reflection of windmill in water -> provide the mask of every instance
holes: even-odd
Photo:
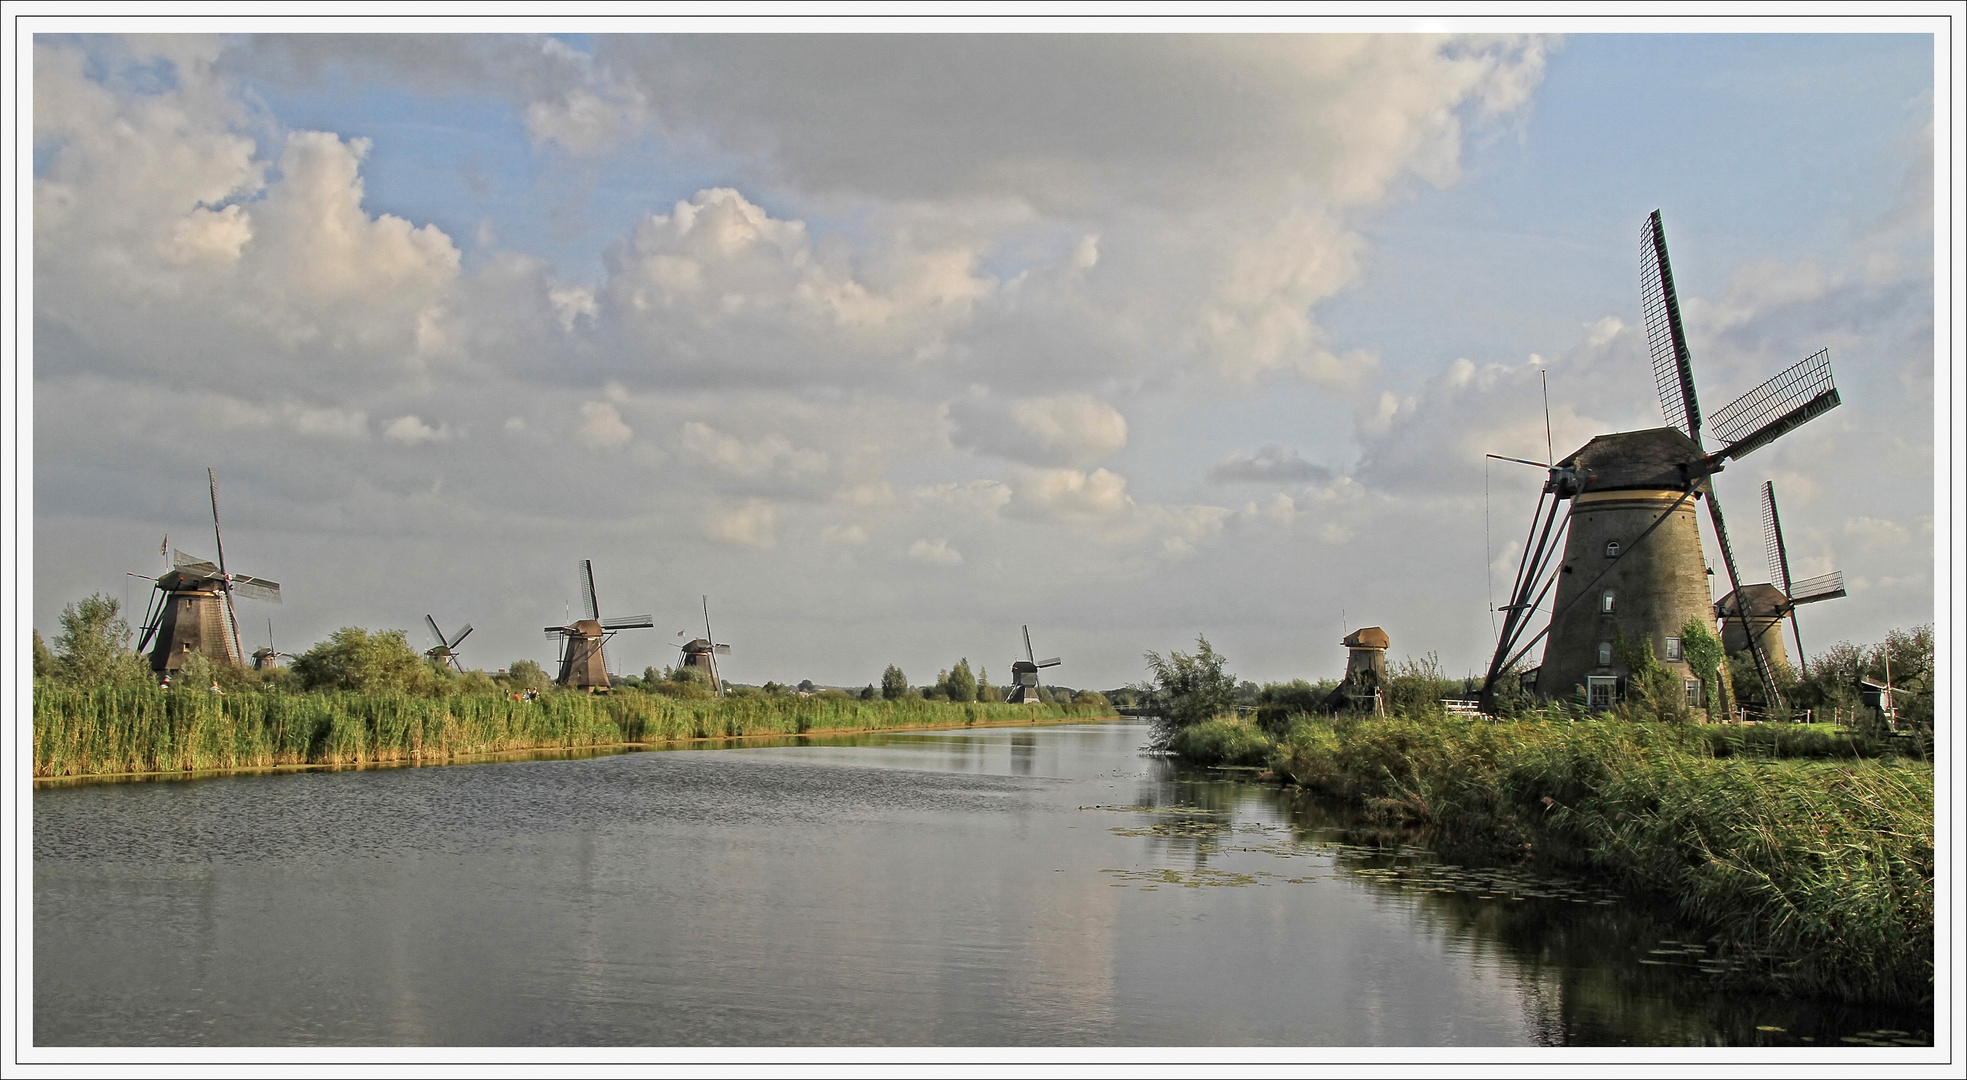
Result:
[[[724,689],[716,656],[730,654],[731,646],[726,643],[714,643],[708,611],[707,596],[703,596],[703,604],[706,630],[705,637],[689,641],[677,647],[682,651],[682,666],[687,669],[695,669],[704,672],[717,696],[724,697]]]
[[[234,575],[227,572],[217,507],[215,474],[208,468],[208,475],[218,560],[215,564],[172,548],[172,569],[156,579],[137,652],[150,652],[150,667],[162,675],[180,670],[189,654],[196,652],[215,662],[241,665],[243,657],[234,605],[238,597],[280,603],[279,584],[247,575]]]
[[[600,618],[590,559],[579,563],[579,582],[586,618],[565,625],[544,628],[546,634],[560,640],[560,671],[555,681],[561,686],[605,693],[611,686],[605,651],[605,642],[620,630],[653,627],[653,616],[648,614],[605,620]]]
[[[1716,614],[1722,621],[1724,646],[1731,655],[1749,651],[1747,635],[1752,632],[1772,666],[1788,666],[1780,626],[1787,616],[1796,645],[1798,671],[1808,674],[1795,611],[1797,606],[1847,596],[1840,571],[1792,582],[1772,481],[1763,486],[1763,521],[1771,584],[1750,584],[1723,597],[1716,605]],[[1742,596],[1741,610],[1737,610],[1736,595]]]
[[[1028,625],[1022,628],[1027,654],[1026,659],[1013,662],[1011,669],[1011,685],[1005,699],[1007,703],[1035,703],[1039,701],[1039,670],[1060,665],[1063,661],[1058,656],[1042,661],[1037,661],[1032,647]]]
[[[473,628],[468,622],[454,637],[447,637],[441,630],[431,615],[426,613],[426,627],[437,645],[425,651],[424,655],[428,658],[446,663],[455,671],[462,674],[463,669],[455,651],[459,643],[472,632]]]
[[[1700,684],[1681,657],[1681,629],[1690,619],[1712,627],[1712,600],[1693,502],[1704,497],[1732,592],[1742,590],[1712,476],[1725,466],[1840,404],[1825,350],[1812,355],[1738,398],[1713,417],[1724,447],[1711,455],[1702,445],[1702,420],[1659,212],[1654,212],[1642,230],[1642,302],[1656,382],[1668,427],[1598,436],[1549,469],[1483,688],[1488,701],[1498,679],[1545,637],[1550,637],[1535,682],[1539,694],[1562,698],[1581,688],[1591,708],[1610,706],[1628,669],[1617,645],[1651,646],[1656,659],[1685,677],[1689,704],[1699,704]],[[1745,639],[1769,704],[1782,704],[1766,651],[1754,635]],[[1523,641],[1529,621],[1555,588],[1546,629]],[[1561,525],[1556,518],[1564,502],[1571,506]],[[1563,533],[1562,558],[1557,560],[1557,533]]]

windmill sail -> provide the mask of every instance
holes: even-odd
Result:
[[[447,643],[447,647],[454,649],[472,632],[473,628],[471,624],[467,623],[463,629],[451,640]]]
[[[1772,482],[1765,481],[1763,492],[1763,519],[1765,538],[1771,581],[1787,596],[1792,593],[1786,550],[1781,532]]]
[[[1796,583],[1795,591],[1789,594],[1791,606],[1839,598],[1847,595],[1841,571],[1833,572]]]
[[[579,562],[579,584],[585,614],[588,619],[599,620],[598,607],[598,600],[595,589],[590,559]]]
[[[1834,383],[1826,348],[1798,362],[1739,398],[1715,415],[1715,430],[1728,445],[1723,452],[1729,459],[1737,459],[1836,407],[1842,402]]]
[[[244,575],[233,575],[230,580],[231,589],[239,595],[248,598],[277,604],[282,602],[279,583]]]
[[[600,620],[601,627],[606,630],[611,630],[635,628],[650,628],[655,625],[652,614],[643,614],[604,620]]]
[[[1667,251],[1661,214],[1657,209],[1651,214],[1642,230],[1642,307],[1658,394],[1667,424],[1680,429],[1699,445],[1702,419],[1694,387],[1690,356]]]

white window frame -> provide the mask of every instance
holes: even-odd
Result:
[[[1615,607],[1615,596],[1614,591],[1608,589],[1603,592],[1601,598],[1601,614],[1609,614],[1614,613]]]
[[[1664,659],[1671,661],[1683,661],[1682,648],[1682,639],[1677,636],[1665,636]]]
[[[1608,559],[1616,559],[1619,555],[1621,551],[1620,541],[1612,540],[1607,542],[1605,554]]]
[[[1587,707],[1592,709],[1609,708],[1617,701],[1617,678],[1610,676],[1586,676],[1587,696]]]
[[[1686,703],[1689,708],[1702,708],[1702,695],[1703,685],[1701,680],[1695,679],[1685,679]]]

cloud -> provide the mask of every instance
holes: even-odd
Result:
[[[1020,467],[1014,470],[1011,486],[1012,495],[1005,512],[1022,517],[1079,526],[1106,524],[1124,518],[1134,510],[1134,499],[1127,493],[1125,478],[1103,468],[1088,472],[1073,469]]]
[[[408,445],[413,445],[445,439],[449,437],[449,431],[443,428],[433,428],[414,415],[406,415],[396,419],[386,426],[384,436]]]
[[[818,538],[823,545],[856,545],[863,544],[869,539],[865,529],[858,525],[825,525]]]
[[[922,539],[916,541],[909,547],[908,556],[917,561],[939,565],[959,565],[965,560],[960,552],[949,546],[947,539],[939,538],[933,541]]]
[[[752,499],[736,505],[714,508],[706,517],[704,525],[706,534],[714,539],[742,546],[764,549],[773,547],[776,543],[777,510],[772,504],[762,500]]]
[[[629,442],[634,432],[623,420],[617,408],[612,404],[589,401],[580,406],[581,422],[576,431],[577,437],[592,449],[617,449]]]
[[[826,454],[811,449],[796,448],[784,437],[774,434],[749,442],[731,436],[702,423],[693,421],[683,425],[681,439],[685,451],[716,467],[744,476],[755,476],[771,471],[795,474],[820,472],[828,467]]]
[[[1332,478],[1331,470],[1304,460],[1295,448],[1276,444],[1267,444],[1255,450],[1233,452],[1212,468],[1208,475],[1212,483],[1272,483],[1325,482]]]
[[[987,399],[960,399],[949,407],[952,424],[951,442],[958,446],[1037,465],[1085,465],[1125,447],[1128,431],[1126,419],[1111,406],[1087,394],[1068,394],[1003,402]]]

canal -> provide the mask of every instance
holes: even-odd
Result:
[[[1731,990],[1726,961],[1655,907],[1586,881],[1444,862],[1290,792],[1145,756],[1146,724],[1120,723],[902,733],[769,745],[410,768],[37,788],[34,794],[33,1040],[40,1045],[1648,1045],[1931,1043],[1931,1014],[1866,1011]]]

